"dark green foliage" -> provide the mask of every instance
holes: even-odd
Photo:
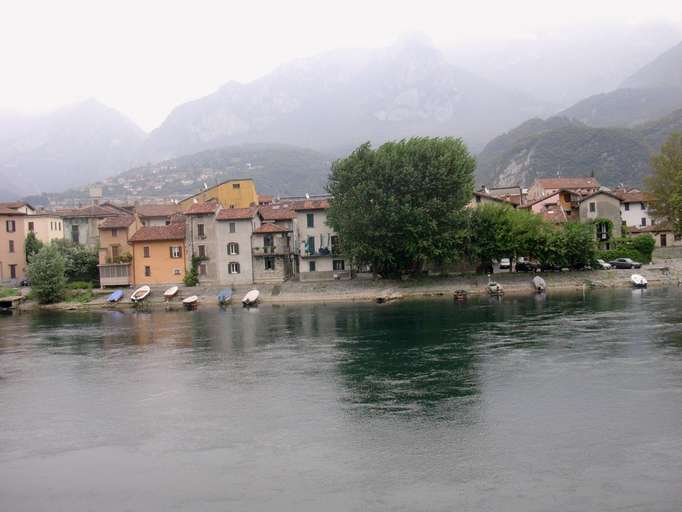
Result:
[[[32,257],[39,252],[42,247],[43,247],[43,243],[39,240],[37,238],[34,232],[30,231],[27,235],[25,241],[25,257],[27,262],[30,262]]]
[[[328,223],[339,233],[344,252],[357,264],[370,264],[375,271],[388,275],[396,275],[406,272],[418,272],[426,261],[448,261],[456,254],[458,234],[462,228],[460,214],[472,195],[475,161],[461,140],[450,138],[413,138],[408,140],[386,143],[375,150],[367,143],[360,146],[349,157],[333,162],[327,190],[333,197],[328,214]]]
[[[31,260],[28,267],[28,275],[31,282],[32,292],[33,296],[41,303],[53,303],[62,300],[64,296],[66,280],[65,279],[65,272],[66,264],[63,256],[56,245],[51,244],[43,247]]]
[[[668,220],[677,234],[682,234],[682,135],[677,133],[670,136],[662,148],[661,153],[652,158],[653,174],[647,180],[647,184],[654,197],[652,205],[653,214],[656,218]]]
[[[641,263],[650,263],[655,246],[655,241],[652,235],[638,235],[640,236],[616,239],[613,243],[614,247],[607,251],[599,251],[598,257],[606,261],[610,261],[619,258],[630,258]]]
[[[185,274],[183,281],[186,287],[193,287],[199,285],[199,275],[198,270],[199,264],[203,261],[207,260],[207,257],[193,256],[192,258],[190,271]]]

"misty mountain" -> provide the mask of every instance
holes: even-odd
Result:
[[[0,114],[0,177],[8,195],[25,195],[43,191],[58,190],[95,181],[130,167],[133,157],[144,137],[144,133],[135,124],[118,112],[94,100],[87,100],[46,115],[29,117],[9,114]]]
[[[629,185],[642,185],[644,177],[651,172],[650,161],[652,154],[659,151],[662,144],[671,133],[682,130],[682,109],[655,121],[638,125],[632,128],[599,128],[589,126],[579,121],[563,117],[555,117],[545,120],[533,119],[491,141],[477,158],[477,182],[491,185],[531,184],[536,177],[551,176],[594,176],[605,186],[615,186],[622,183]]]
[[[559,115],[576,119],[591,126],[601,127],[610,126],[632,126],[639,123],[654,120],[682,107],[682,43],[679,43],[644,66],[624,81],[620,88],[607,93],[592,96],[581,101],[560,113]]]
[[[373,144],[413,135],[443,135],[462,136],[473,149],[479,148],[493,136],[527,118],[545,112],[545,106],[526,95],[493,84],[447,62],[442,53],[422,41],[409,40],[388,48],[373,50],[342,50],[288,63],[262,78],[246,84],[230,82],[209,96],[178,106],[159,127],[151,133],[144,146],[143,159],[151,161],[235,143],[279,143],[295,145],[340,155],[369,139]]]

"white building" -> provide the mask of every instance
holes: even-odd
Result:
[[[649,205],[651,198],[650,194],[635,189],[630,191],[618,191],[617,194],[621,200],[621,218],[626,226],[631,227],[645,228],[654,224],[654,219],[650,216]]]

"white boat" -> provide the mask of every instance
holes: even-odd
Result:
[[[244,296],[242,300],[242,304],[245,306],[249,306],[257,304],[259,300],[259,295],[260,295],[259,291],[254,289],[250,291]]]
[[[532,285],[537,293],[542,293],[547,290],[546,289],[546,283],[544,279],[538,276],[537,276],[532,279]]]
[[[169,299],[173,297],[177,294],[179,289],[178,286],[173,286],[164,291],[164,294],[163,294],[166,299]]]
[[[198,298],[195,294],[182,300],[182,304],[188,309],[192,309],[196,307],[198,304]]]
[[[143,285],[134,291],[131,297],[132,301],[137,303],[141,302],[146,299],[151,292],[151,288],[147,285]]]
[[[646,288],[648,284],[648,282],[646,278],[641,275],[637,274],[632,274],[630,279],[632,283],[635,288]]]

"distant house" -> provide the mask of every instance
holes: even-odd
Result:
[[[652,195],[648,193],[637,190],[617,190],[613,192],[621,199],[621,216],[623,221],[626,226],[644,228],[655,223],[653,218],[651,217],[649,205],[652,200]]]
[[[293,207],[296,213],[297,238],[299,245],[299,276],[301,280],[319,280],[351,277],[350,262],[343,255],[338,235],[327,223],[327,210],[330,205],[328,199],[313,199],[296,202]]]
[[[200,192],[184,199],[179,204],[183,211],[187,210],[194,204],[207,202],[211,200],[215,200],[222,206],[228,208],[247,208],[253,205],[258,205],[259,200],[255,185],[252,179],[249,178],[245,179],[234,179],[225,181],[212,187],[208,187]]]
[[[600,184],[595,178],[589,177],[558,177],[554,178],[537,178],[533,184],[528,188],[527,199],[530,203],[539,199],[553,194],[563,189],[569,191],[585,196],[597,192],[600,188]]]
[[[475,192],[471,201],[467,204],[467,208],[475,208],[481,205],[488,204],[509,205],[515,208],[520,204],[520,198],[512,199],[505,197],[500,197],[494,196],[482,191]]]
[[[185,247],[186,226],[184,222],[160,226],[145,226],[138,229],[128,241],[133,249],[133,282],[137,285],[146,284],[150,285],[159,284],[179,284],[183,282],[186,270]]]
[[[579,204],[582,198],[580,195],[570,190],[560,189],[560,190],[536,200],[521,207],[526,208],[536,214],[542,215],[545,219],[555,224],[570,221],[579,221]]]
[[[663,222],[656,224],[643,227],[630,227],[630,234],[634,236],[644,234],[649,234],[654,237],[657,248],[676,247],[682,246],[682,236],[676,234],[669,222]]]
[[[622,237],[622,225],[620,213],[620,198],[611,192],[601,190],[593,193],[582,198],[579,207],[579,216],[580,222],[595,222],[595,238],[600,249],[607,250],[611,248],[612,239]],[[609,230],[609,222],[612,226]]]
[[[115,217],[110,217],[101,222],[99,226],[100,237],[99,256],[99,273],[101,286],[123,286],[131,284],[133,278],[132,261],[133,248],[129,240],[140,227],[139,219],[132,215],[122,215]]]
[[[182,210],[178,204],[144,204],[135,207],[135,213],[139,219],[142,226],[162,226],[171,224],[174,216],[182,213]]]

